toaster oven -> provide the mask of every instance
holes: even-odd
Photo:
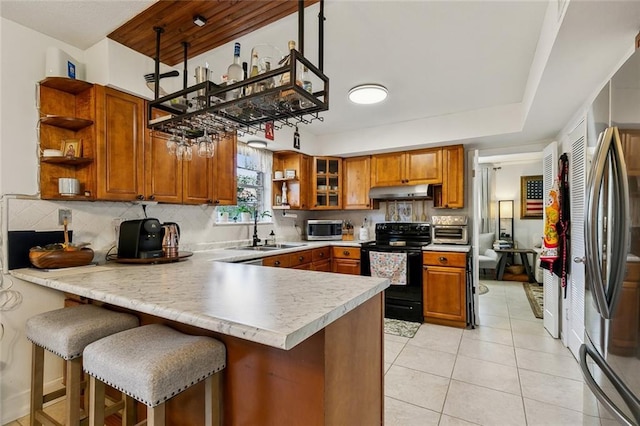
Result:
[[[431,227],[432,237],[431,242],[434,244],[468,244],[468,231],[467,216],[432,216]]]

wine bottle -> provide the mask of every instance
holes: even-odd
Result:
[[[228,82],[227,84],[231,85],[243,80],[243,70],[240,64],[240,43],[236,42],[234,46],[234,56],[233,63],[229,65],[227,72]],[[228,91],[226,95],[226,99],[229,100],[237,99],[240,95],[240,89],[233,89],[235,90]]]
[[[304,90],[310,93],[313,93],[312,84],[311,80],[310,80],[309,76],[308,67],[304,66],[301,78],[302,82],[302,86]]]
[[[250,78],[258,76],[259,72],[258,63],[258,53],[253,50],[251,59]],[[247,87],[248,94],[256,93],[260,91],[260,87],[258,83],[254,83]]]
[[[279,63],[279,65],[284,66],[290,67],[292,58],[291,51],[295,49],[295,41],[291,40],[288,43],[289,52]],[[281,74],[280,85],[285,85],[289,84],[291,80],[290,71]],[[302,86],[302,82],[297,79],[296,84]]]

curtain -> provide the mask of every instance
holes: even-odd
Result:
[[[491,215],[490,200],[490,176],[491,168],[488,166],[481,166],[479,170],[480,176],[480,212],[481,216],[480,229],[480,233],[487,233],[491,232],[491,226],[492,220],[490,216]]]
[[[259,149],[251,147],[244,143],[238,141],[238,167],[240,167],[252,170],[261,171],[267,176],[271,176],[273,158],[273,154],[271,151],[264,149]]]

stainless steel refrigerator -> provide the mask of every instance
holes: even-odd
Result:
[[[580,365],[587,384],[599,400],[621,424],[640,425],[640,193],[640,130],[620,130],[616,127],[608,127],[600,134],[588,181],[585,215],[585,264],[587,281],[585,300],[585,340],[580,349]]]

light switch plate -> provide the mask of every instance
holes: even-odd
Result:
[[[64,220],[66,217],[68,225],[69,224],[71,224],[72,220],[72,213],[71,209],[60,209],[58,210],[59,220],[59,225],[64,225]]]

